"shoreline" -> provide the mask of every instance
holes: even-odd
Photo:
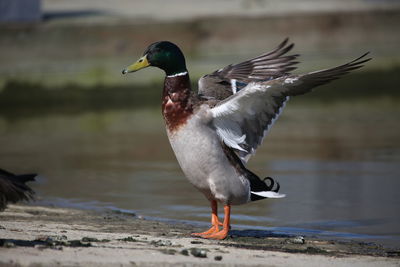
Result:
[[[0,47],[0,60],[7,63],[0,65],[0,91],[7,82],[15,80],[27,82],[41,83],[51,87],[69,86],[73,84],[96,87],[100,85],[114,86],[136,84],[145,85],[160,80],[160,73],[156,70],[149,70],[142,74],[129,79],[121,77],[121,69],[133,61],[152,42],[159,40],[169,40],[179,45],[185,54],[192,77],[198,77],[229,64],[240,62],[271,50],[287,37],[296,44],[292,52],[302,54],[300,71],[310,71],[332,65],[341,64],[367,51],[371,51],[372,61],[367,64],[366,69],[390,69],[399,65],[400,59],[396,54],[399,41],[398,29],[400,8],[385,10],[336,12],[264,16],[246,16],[238,14],[228,14],[217,16],[196,17],[183,21],[175,19],[163,22],[156,20],[143,20],[136,18],[111,20],[101,17],[98,21],[96,16],[69,17],[28,24],[0,24],[0,33],[3,37]],[[95,20],[97,23],[83,22]]]
[[[37,206],[11,205],[4,212],[0,213],[0,266],[28,266],[35,264],[42,266],[64,265],[85,266],[136,266],[175,266],[179,264],[187,266],[203,266],[207,265],[230,266],[236,265],[247,266],[268,265],[275,266],[340,266],[344,265],[367,266],[398,266],[400,262],[400,250],[388,249],[376,244],[353,241],[329,241],[316,238],[272,234],[268,236],[259,236],[250,230],[233,230],[229,237],[223,241],[209,240],[190,237],[191,232],[201,230],[192,225],[148,220],[134,214],[112,211],[103,212],[63,208]]]

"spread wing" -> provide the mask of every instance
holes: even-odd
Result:
[[[286,53],[292,49],[294,45],[293,43],[288,45],[288,39],[286,39],[272,51],[271,51],[249,60],[236,64],[227,66],[210,74],[204,76],[199,79],[199,87],[198,94],[204,98],[209,99],[223,100],[246,86],[248,83],[256,81],[265,81],[286,75],[291,71],[297,68],[292,65],[298,64],[295,60],[299,55],[293,55],[285,56]]]
[[[250,83],[242,90],[220,102],[211,110],[213,118],[213,124],[216,129],[217,133],[224,143],[237,151],[240,158],[246,162],[262,142],[268,131],[282,110],[289,97],[306,93],[310,91],[315,87],[332,81],[351,71],[362,67],[362,64],[370,60],[365,58],[366,54],[346,64],[333,68],[313,72],[301,75],[289,75],[264,82],[254,82]]]

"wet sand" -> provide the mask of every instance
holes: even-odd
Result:
[[[56,265],[81,266],[207,266],[213,265],[222,266],[387,266],[400,266],[400,250],[388,249],[376,244],[344,241],[331,241],[282,235],[259,236],[250,230],[232,230],[229,237],[224,241],[207,240],[190,237],[190,232],[203,230],[187,224],[173,224],[148,220],[139,215],[110,211],[96,212],[83,210],[36,206],[12,205],[4,212],[0,213],[0,266],[52,266]]]

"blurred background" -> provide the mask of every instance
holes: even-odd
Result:
[[[280,182],[285,199],[260,201],[232,209],[234,227],[271,232],[378,241],[390,246],[400,246],[400,125],[400,53],[400,2],[396,0],[150,0],[0,0],[0,167],[15,173],[39,172],[38,181],[32,185],[41,204],[97,209],[112,209],[142,214],[150,218],[185,221],[206,226],[209,221],[209,203],[185,180],[167,141],[160,108],[164,72],[151,68],[122,77],[121,70],[136,60],[150,43],[166,39],[179,45],[185,54],[194,88],[199,77],[232,63],[236,63],[272,49],[287,37],[296,44],[292,53],[301,54],[298,73],[330,67],[347,62],[370,50],[373,59],[364,68],[304,96],[292,98],[262,146],[249,163],[249,168],[262,177],[271,176]]]

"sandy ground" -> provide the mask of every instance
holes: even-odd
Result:
[[[99,212],[46,207],[13,205],[0,214],[0,266],[105,266],[262,266],[400,266],[400,251],[388,250],[376,245],[352,242],[328,241],[296,237],[283,236],[253,237],[250,231],[232,231],[230,237],[223,241],[206,240],[190,237],[189,232],[200,230],[191,225],[181,224],[169,224],[157,221],[150,221],[132,214],[123,214],[109,211]]]

